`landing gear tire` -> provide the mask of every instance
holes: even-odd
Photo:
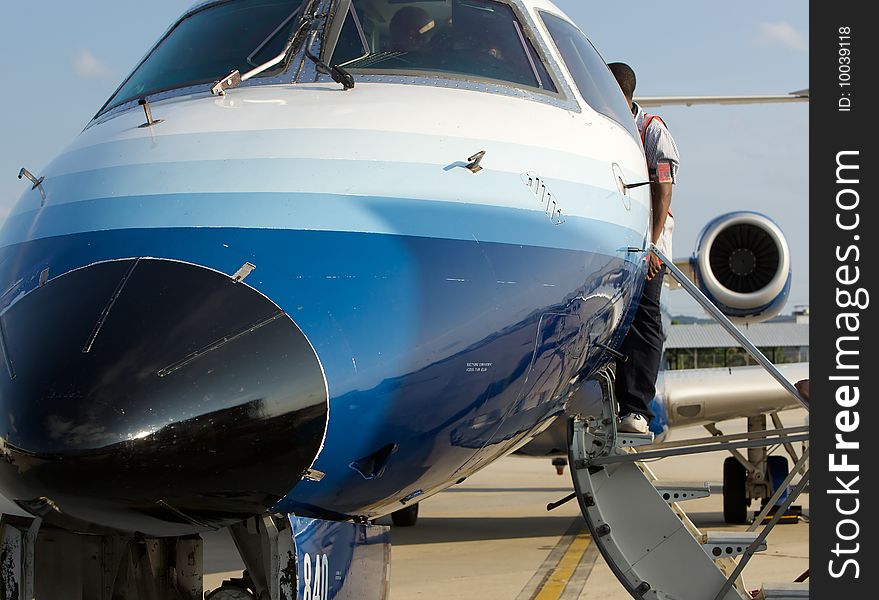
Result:
[[[417,521],[419,509],[419,504],[417,503],[398,510],[392,513],[391,516],[393,525],[403,527],[410,527],[415,525]]]
[[[230,586],[224,585],[212,591],[205,597],[205,600],[256,600],[256,596],[247,590],[236,586]]]
[[[734,457],[729,457],[724,460],[723,473],[723,512],[725,522],[732,524],[742,524],[747,522],[747,510],[750,503],[747,494],[746,486],[747,480],[747,469]]]
[[[220,587],[212,591],[205,596],[205,600],[257,600],[257,594],[251,591],[253,584],[246,569],[240,578],[234,578],[223,581]]]

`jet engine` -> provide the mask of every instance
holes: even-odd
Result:
[[[751,212],[735,212],[718,217],[707,225],[699,236],[694,256],[691,260],[694,281],[707,296],[733,321],[759,322],[772,318],[781,311],[789,294],[791,282],[790,251],[787,241],[779,226],[766,216]]]

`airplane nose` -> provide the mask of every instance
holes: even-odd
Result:
[[[140,258],[94,264],[51,279],[11,304],[0,319],[0,487],[19,505],[47,521],[82,531],[137,531],[150,535],[181,535],[225,526],[268,509],[299,481],[320,450],[328,416],[327,388],[319,360],[302,331],[276,304],[238,279],[200,266],[168,260]]]

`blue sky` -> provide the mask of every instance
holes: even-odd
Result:
[[[0,39],[0,65],[4,80],[0,101],[0,220],[25,188],[15,177],[22,165],[37,173],[79,132],[148,48],[191,2],[187,0],[34,0],[4,4],[4,32]],[[578,0],[557,0],[557,4],[577,22],[608,61],[626,61],[638,72],[638,95],[776,94],[808,88],[808,3],[798,0],[715,2],[688,0],[605,2]],[[794,283],[786,311],[809,303],[808,220],[808,105],[790,105],[675,107],[656,109],[670,127],[680,148],[682,165],[673,200],[676,219],[675,256],[690,255],[701,228],[714,216],[735,210],[758,210],[776,220],[788,236],[793,256]],[[700,315],[702,310],[680,291],[668,296],[672,313]]]

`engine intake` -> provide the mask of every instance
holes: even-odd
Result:
[[[791,278],[789,245],[781,229],[768,217],[754,212],[738,212],[721,216],[708,224],[699,237],[693,262],[695,280],[704,293],[711,298],[726,315],[733,319],[755,321],[770,319],[781,311],[789,293]]]

